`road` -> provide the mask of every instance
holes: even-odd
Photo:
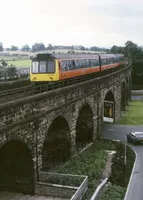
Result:
[[[132,90],[132,93],[131,100],[143,100],[143,90]]]
[[[124,200],[143,200],[143,162],[143,146],[139,145],[140,146],[136,146],[130,145],[134,150],[136,153],[136,162],[135,167],[133,170],[133,172],[130,184],[129,185],[128,191],[126,196]],[[143,126],[132,126],[108,124],[102,124],[102,130],[101,128],[102,136],[103,137],[108,138],[114,140],[119,140],[123,143],[125,139],[125,135],[131,131],[143,131]]]
[[[137,101],[143,100],[143,95],[135,95],[131,97],[131,100],[139,100]]]

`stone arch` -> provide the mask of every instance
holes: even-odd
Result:
[[[110,90],[105,94],[104,98],[103,109],[103,121],[108,122],[112,122],[112,124],[115,120],[115,100],[114,93]]]
[[[87,102],[86,105],[85,103],[79,111],[79,114],[77,119],[76,128],[76,147],[77,151],[79,151],[83,148],[89,143],[93,140],[93,113],[91,108]]]
[[[114,93],[110,90],[108,91],[107,91],[104,97],[104,100],[111,101],[115,102]]]
[[[129,84],[129,78],[127,76],[126,81],[126,103],[125,101],[126,105],[128,105],[128,102],[130,97]]]
[[[129,95],[129,102],[131,99],[131,93],[132,85],[132,81],[131,74],[129,74],[128,79],[128,83]]]
[[[28,193],[33,194],[34,192],[34,166],[31,153],[29,149],[25,143],[21,141],[17,140],[10,140],[1,147],[0,152],[0,190],[5,191]]]
[[[122,83],[121,94],[121,110],[125,111],[123,110],[125,110],[126,102],[126,89],[125,82]]]
[[[47,171],[55,170],[56,166],[57,167],[68,160],[70,158],[71,154],[70,150],[71,146],[70,135],[70,129],[66,119],[64,117],[60,116],[58,116],[58,117],[54,119],[50,126],[48,130],[48,132],[45,138],[42,151],[42,170]]]

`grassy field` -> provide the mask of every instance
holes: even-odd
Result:
[[[8,64],[11,64],[17,67],[19,66],[20,67],[29,67],[31,64],[31,60],[27,60],[29,59],[25,60],[19,60],[11,61],[7,61]]]
[[[133,125],[143,125],[143,101],[132,101],[129,105],[128,109],[126,109],[128,110],[122,113],[122,117],[120,121],[120,124]]]

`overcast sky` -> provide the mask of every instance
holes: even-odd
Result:
[[[36,42],[42,42],[47,46],[49,42],[53,45],[81,45],[89,47],[92,46],[102,46],[109,47],[115,44],[118,45],[124,45],[127,40],[131,40],[139,45],[143,45],[143,0],[1,0],[0,4],[1,9],[0,14],[0,42],[3,42],[4,48],[14,44],[20,47],[25,44],[31,45]]]

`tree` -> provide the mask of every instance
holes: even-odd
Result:
[[[18,47],[14,45],[11,46],[11,51],[17,51],[18,49]]]
[[[4,60],[2,60],[2,66],[4,67],[8,66],[8,63]]]
[[[124,47],[120,47],[120,46],[113,45],[113,46],[110,50],[111,53],[119,54],[121,54],[119,53],[124,54]]]
[[[6,48],[6,51],[10,51],[10,48]]]
[[[53,48],[52,44],[48,44],[47,48],[45,49],[49,50],[52,50]]]
[[[141,56],[142,58],[143,54],[142,49],[136,44],[131,41],[127,41],[125,44],[125,54],[130,60],[134,61]]]
[[[125,44],[125,54],[129,59],[132,63],[132,82],[135,87],[136,87],[136,84],[138,88],[138,85],[142,85],[143,73],[143,52],[141,48],[136,44],[131,41],[127,41]]]
[[[143,73],[143,51],[141,47],[140,47],[136,44],[131,41],[127,41],[125,44],[125,47],[121,47],[114,45],[113,46],[110,50],[111,53],[120,53],[126,55],[124,56],[128,58],[128,60],[132,62],[132,81],[133,85],[142,85]]]
[[[4,44],[0,43],[0,52],[3,52],[3,45]]]
[[[42,43],[35,43],[32,47],[32,51],[35,52],[36,51],[40,51],[45,50],[45,45]]]
[[[94,46],[93,46],[89,49],[92,51],[98,51],[98,47]]]
[[[80,46],[80,50],[83,50],[84,52],[85,48],[85,47],[81,45]]]
[[[23,51],[27,51],[25,52],[30,51],[30,49],[29,45],[25,44],[27,45],[25,45],[20,49]]]

